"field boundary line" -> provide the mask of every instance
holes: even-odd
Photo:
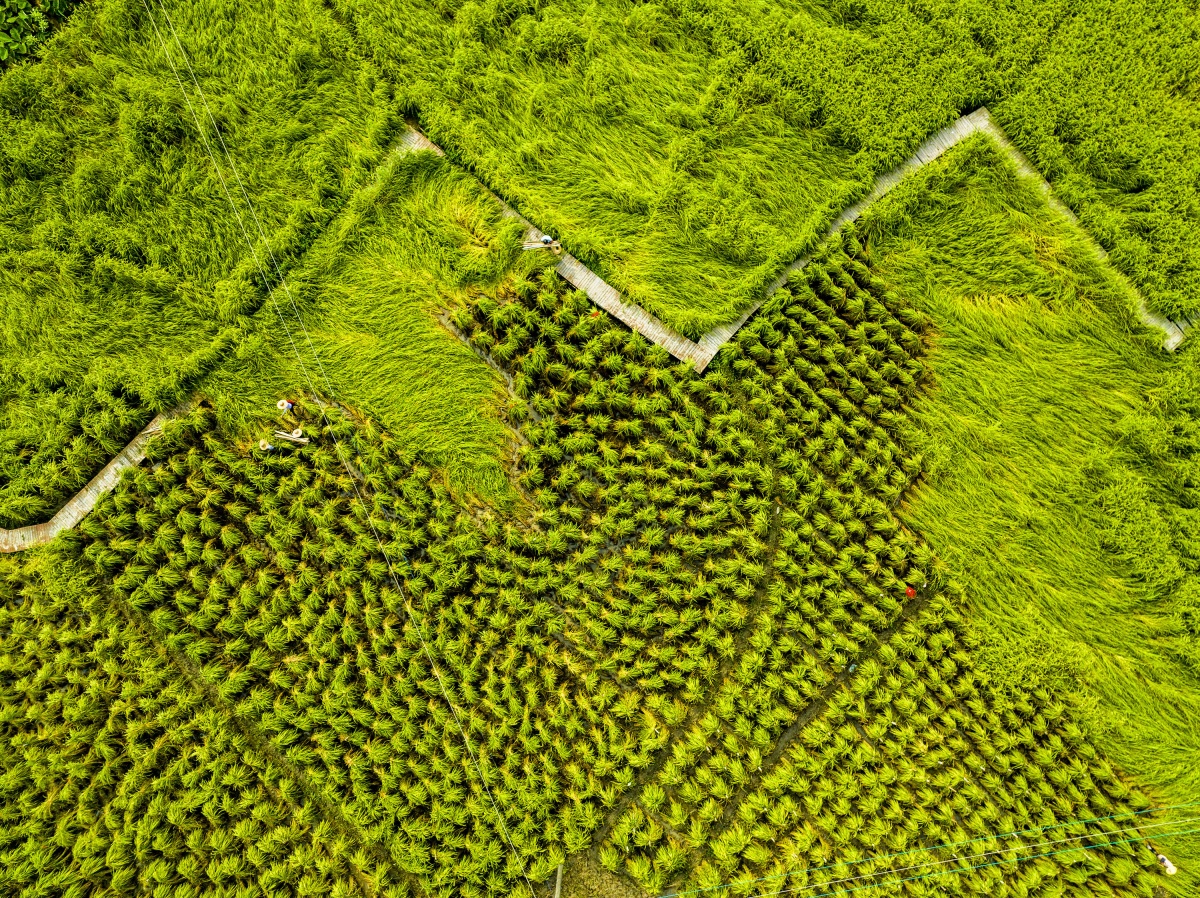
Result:
[[[1106,251],[1086,230],[1076,215],[1056,196],[1051,185],[994,121],[986,106],[981,106],[925,139],[908,159],[875,179],[870,193],[842,211],[833,221],[813,251],[792,262],[766,288],[762,296],[732,322],[714,327],[697,341],[685,337],[640,306],[625,300],[622,294],[569,253],[563,252],[555,271],[576,288],[584,291],[592,302],[681,361],[692,361],[701,373],[723,347],[775,292],[786,285],[792,273],[806,267],[824,244],[907,177],[932,162],[961,141],[979,132],[990,135],[1023,176],[1032,179],[1051,207],[1082,229],[1099,260],[1109,266],[1136,300],[1136,310],[1141,321],[1149,327],[1164,332],[1163,348],[1171,352],[1181,344],[1192,321],[1177,322],[1150,310],[1141,293],[1112,263]],[[445,157],[443,150],[410,125],[401,143],[413,151],[428,150]],[[530,240],[540,241],[544,234],[508,204],[497,196],[506,214],[526,224]]]
[[[16,553],[47,544],[63,531],[72,529],[91,512],[99,498],[113,490],[119,481],[121,473],[127,468],[139,465],[145,458],[145,445],[161,431],[163,424],[184,414],[195,400],[185,401],[175,408],[155,416],[145,428],[141,431],[84,486],[59,509],[49,521],[10,529],[0,528],[0,554]],[[380,168],[394,156],[412,148],[410,132],[387,149],[375,172],[376,179]]]
[[[835,217],[818,247],[843,229],[908,176],[933,161],[974,133],[988,133],[1021,174],[1034,182],[1050,206],[1082,229],[1098,258],[1107,265],[1137,302],[1137,314],[1144,324],[1163,333],[1163,348],[1171,352],[1181,344],[1194,321],[1175,321],[1151,310],[1140,292],[1112,262],[1106,251],[1083,227],[1077,215],[1056,196],[1051,185],[994,121],[987,107],[980,107],[926,139],[911,157],[892,170],[876,178],[871,192]],[[682,335],[639,306],[625,301],[620,293],[572,255],[564,251],[555,271],[573,286],[585,292],[591,301],[681,361],[693,361],[700,373],[774,292],[786,285],[792,273],[803,269],[812,259],[816,249],[787,266],[766,289],[763,296],[733,322],[713,328],[696,342]],[[90,512],[98,498],[114,488],[123,469],[139,464],[145,457],[144,446],[161,428],[165,421],[180,414],[178,409],[159,415],[47,522],[9,530],[0,529],[0,553],[18,552],[48,543],[63,530],[71,529]],[[410,125],[398,141],[397,150],[430,151],[445,157],[443,150]],[[544,233],[498,197],[506,215],[525,223],[531,240],[540,241]]]
[[[1165,336],[1162,346],[1168,351],[1174,351],[1184,339],[1195,319],[1185,321],[1173,320],[1150,309],[1141,293],[1111,260],[1101,244],[1093,238],[1075,213],[1057,197],[1050,183],[994,121],[986,107],[982,107],[971,115],[980,115],[979,130],[991,136],[1021,174],[1034,182],[1049,205],[1057,212],[1079,227],[1099,260],[1109,266],[1122,285],[1137,300],[1137,311],[1140,318],[1148,327],[1162,330]]]
[[[655,316],[636,304],[625,301],[620,293],[570,253],[563,251],[555,271],[573,286],[585,292],[591,301],[654,343],[663,347],[680,361],[692,360],[702,372],[715,353],[707,354],[704,348],[676,331]],[[399,139],[400,144],[412,151],[430,151],[441,157],[447,156],[443,150],[410,124],[407,133]],[[540,243],[545,234],[500,197],[493,194],[503,209],[504,216],[519,220],[527,228],[527,240]]]
[[[169,411],[155,416],[146,427],[74,496],[47,522],[9,530],[0,528],[0,553],[13,553],[33,548],[48,543],[62,531],[74,528],[94,507],[99,498],[113,490],[125,469],[139,465],[146,458],[146,445],[161,432],[165,423],[178,417],[186,412],[191,403],[186,403]]]

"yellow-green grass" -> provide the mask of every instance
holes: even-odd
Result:
[[[208,115],[185,66],[178,72],[191,93],[185,101],[160,39],[172,42],[169,14],[284,271],[304,252],[380,159],[402,111],[419,118],[455,157],[637,300],[692,336],[737,314],[782,265],[815,242],[829,219],[938,127],[985,102],[1160,310],[1195,312],[1197,146],[1195,10],[1187,3],[1125,4],[1115,20],[1104,4],[1017,0],[1000,10],[982,0],[917,9],[880,0],[848,3],[617,2],[378,4],[281,0],[252,7],[216,0],[185,4],[107,0],[82,5],[35,61],[7,69],[0,87],[0,299],[6,311],[0,337],[0,522],[10,526],[44,517],[155,411],[171,406],[241,335],[222,328],[264,300],[259,273],[193,124],[188,103]]]
[[[502,215],[500,205],[474,178],[431,154],[392,155],[381,167],[374,182],[359,193],[292,274],[245,326],[248,336],[234,356],[200,386],[203,393],[213,399],[226,427],[248,436],[268,432],[264,420],[275,418],[275,401],[282,396],[315,392],[364,410],[433,466],[444,470],[456,488],[489,501],[509,502],[515,495],[502,461],[514,437],[499,418],[505,399],[505,382],[439,320],[462,306],[468,293],[503,294],[520,275],[550,262],[547,254],[520,252],[521,224]]]
[[[395,104],[332,16],[318,5],[287,0],[248,7],[223,0],[164,5],[134,1],[83,4],[37,59],[8,69],[0,79],[0,444],[0,527],[44,521],[155,413],[174,406],[237,340],[236,318],[261,304],[266,281],[278,278],[264,246],[285,272],[373,170],[399,122]],[[252,217],[241,189],[253,202]]]
[[[1058,216],[982,137],[954,153],[883,202],[864,224],[881,271],[934,320],[937,335],[929,359],[934,382],[912,409],[927,473],[903,508],[903,518],[927,538],[966,590],[978,630],[986,636],[988,666],[1003,680],[1047,683],[1073,699],[1119,763],[1167,805],[1200,800],[1200,680],[1182,658],[1194,649],[1176,614],[1180,592],[1189,577],[1187,565],[1172,549],[1172,514],[1183,501],[1183,483],[1171,481],[1138,436],[1163,430],[1153,411],[1180,367],[1197,365],[1192,350],[1171,358],[1158,348],[1156,336],[1137,325],[1128,289],[1098,260],[1081,231]],[[1195,888],[1200,846],[1194,839],[1174,846],[1181,869],[1179,895]]]
[[[1001,6],[981,0],[913,6],[888,0],[744,2],[713,0],[593,3],[581,0],[522,3],[481,0],[433,5],[407,0],[387,4],[340,0],[335,7],[435,138],[489,184],[636,300],[691,336],[735,316],[766,271],[810,248],[827,222],[878,174],[909,156],[925,136],[985,103],[1141,286],[1155,307],[1173,313],[1196,310],[1197,146],[1196,10],[1191,2],[1105,4],[1014,0]]]

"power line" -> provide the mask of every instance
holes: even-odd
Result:
[[[452,715],[496,817],[498,827],[508,844],[533,897],[536,892],[508,830],[456,708],[451,700],[440,671],[429,647],[423,625],[413,610],[412,605],[395,572],[394,567],[360,491],[352,469],[342,452],[323,405],[319,408],[321,416],[333,440],[336,454],[347,471],[357,500],[364,511],[367,523],[383,555],[397,592],[404,600],[406,611]],[[329,378],[321,362],[260,221],[189,60],[162,0],[155,0],[168,25],[232,173],[238,184],[278,279],[283,288],[329,395],[334,395]],[[187,104],[207,155],[216,170],[225,196],[230,205],[276,314],[284,328],[305,380],[315,397],[318,393],[291,332],[280,310],[269,280],[231,195],[223,173],[204,132],[204,128],[183,84],[181,77],[147,1],[143,1],[153,28]],[[401,551],[401,559],[408,562]]]
[[[1099,817],[1079,819],[1042,827],[1034,827],[1005,833],[984,835],[973,839],[914,848],[890,854],[870,856],[853,860],[827,864],[753,879],[746,879],[659,896],[659,898],[678,898],[791,877],[841,866],[853,866],[875,861],[889,860],[922,852],[932,852],[942,849],[963,847],[992,839],[998,839],[1035,833],[1044,833],[1070,826],[1083,825],[1117,819],[1121,817],[1133,817],[1166,811],[1190,808],[1200,806],[1199,801],[1123,812]]]

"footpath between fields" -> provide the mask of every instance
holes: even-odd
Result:
[[[762,297],[733,322],[713,328],[696,342],[688,339],[636,304],[626,302],[620,293],[572,255],[563,251],[555,271],[601,308],[681,361],[691,361],[701,372],[770,296],[786,285],[790,276],[811,262],[809,254],[790,264],[766,289]],[[1077,216],[1054,195],[1051,186],[993,120],[987,107],[980,107],[925,140],[911,157],[891,171],[879,176],[869,194],[842,212],[833,220],[822,241],[828,240],[861,215],[909,175],[928,165],[960,142],[979,132],[992,138],[1024,177],[1033,180],[1054,210],[1079,225]],[[98,498],[114,489],[124,469],[142,463],[146,445],[161,429],[164,422],[180,413],[179,409],[159,415],[47,522],[10,530],[0,529],[0,553],[14,553],[46,544],[63,531],[73,528],[92,510]],[[1147,327],[1163,332],[1163,348],[1171,352],[1179,346],[1196,320],[1171,320],[1152,311],[1136,288],[1116,272],[1129,293],[1136,298],[1138,316]],[[444,157],[444,151],[411,126],[400,139],[397,149],[410,152],[429,151]],[[545,234],[499,198],[506,214],[526,224],[528,243],[546,245]],[[1088,240],[1098,258],[1108,264],[1108,255],[1095,240]]]

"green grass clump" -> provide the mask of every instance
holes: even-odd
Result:
[[[1200,710],[1196,636],[1195,447],[1194,350],[1171,359],[1157,347],[1158,336],[1137,325],[1129,289],[1099,262],[1079,229],[1062,220],[986,141],[961,149],[890,199],[864,223],[879,267],[936,322],[936,347],[929,357],[933,386],[913,407],[927,470],[902,516],[927,537],[970,596],[977,630],[989,634],[986,663],[1002,681],[1037,681],[1070,697],[1118,762],[1168,804],[1200,800],[1194,761],[1200,747],[1192,720]],[[1197,851],[1194,839],[1169,852],[1188,878]]]
[[[0,5],[0,70],[19,61],[36,50],[54,28],[66,18],[77,0],[4,0]]]

